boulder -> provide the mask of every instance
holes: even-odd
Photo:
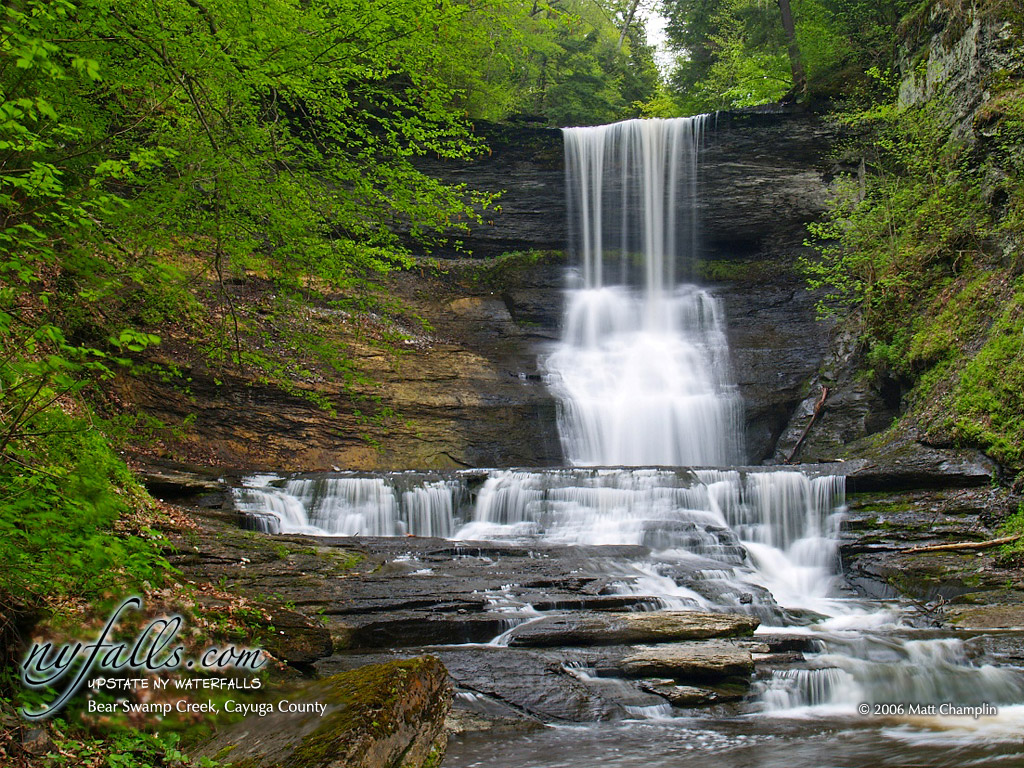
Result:
[[[444,722],[451,705],[451,690],[446,669],[437,658],[427,656],[384,664],[369,665],[310,684],[279,703],[287,710],[289,702],[299,710],[314,702],[326,706],[326,711],[282,711],[280,705],[264,716],[253,715],[225,729],[195,751],[194,757],[207,757],[228,764],[257,768],[373,768],[384,766],[415,768],[440,764],[446,744]]]
[[[726,643],[709,643],[687,642],[668,645],[638,648],[637,652],[621,660],[618,665],[623,676],[635,678],[670,678],[677,681],[717,681],[733,677],[749,677],[754,668],[750,650]]]

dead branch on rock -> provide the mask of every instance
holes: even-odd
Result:
[[[910,554],[932,552],[968,550],[979,550],[986,549],[1014,542],[1024,537],[1024,533],[978,542],[965,542],[917,547],[901,550],[901,554]]]

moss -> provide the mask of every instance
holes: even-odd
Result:
[[[425,762],[423,763],[422,768],[440,768],[444,757],[444,750],[432,749]]]
[[[1010,516],[1004,521],[999,530],[999,535],[1003,536],[1024,535],[1024,501],[1019,506],[1017,512]],[[1001,555],[1014,561],[1024,555],[1024,538],[1004,545],[1001,549]]]
[[[520,280],[527,271],[539,265],[564,265],[568,256],[562,251],[527,250],[523,251],[508,252],[475,268],[468,276],[471,282],[480,287],[500,292]]]
[[[982,446],[993,458],[1015,469],[1024,468],[1024,350],[1021,343],[1024,338],[1024,280],[1018,280],[1016,294],[1002,309],[992,326],[982,347],[965,365],[950,400],[953,408],[952,420],[955,432],[963,441]]]
[[[233,750],[237,748],[237,744],[229,744],[224,747],[217,752],[212,759],[216,761],[222,761],[226,760],[229,755]]]
[[[408,712],[409,707],[403,707],[411,693],[409,682],[415,678],[439,677],[443,681],[448,674],[439,660],[433,657],[420,657],[386,664],[371,665],[337,675],[324,682],[317,692],[319,700],[333,708],[314,731],[304,738],[288,760],[290,768],[313,768],[327,764],[353,752],[364,739],[376,740],[388,737],[404,724],[387,719],[397,713]],[[447,703],[426,701],[427,709]]]
[[[776,263],[763,260],[733,260],[707,260],[698,262],[695,266],[697,280],[708,282],[734,282],[765,283],[777,279],[781,270],[780,266]]]

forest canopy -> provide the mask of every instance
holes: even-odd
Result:
[[[668,40],[676,55],[669,86],[672,108],[687,114],[757,105],[782,100],[803,100],[809,92],[820,98],[848,96],[864,83],[864,73],[873,66],[891,67],[898,39],[896,31],[905,14],[916,5],[912,0],[773,0],[664,0]]]

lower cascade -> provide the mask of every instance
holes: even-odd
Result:
[[[963,639],[944,637],[917,638],[902,621],[900,605],[855,599],[843,585],[838,555],[840,527],[845,501],[845,477],[766,468],[721,469],[578,469],[470,471],[448,473],[323,474],[288,477],[249,475],[235,491],[235,506],[249,527],[269,533],[297,533],[321,536],[434,536],[462,542],[511,541],[585,546],[637,545],[650,553],[645,559],[624,563],[620,593],[643,595],[653,609],[726,611],[756,616],[761,622],[758,634],[789,633],[809,637],[816,650],[801,668],[775,670],[769,678],[757,680],[748,698],[756,710],[768,713],[852,713],[862,703],[912,702],[923,712],[943,704],[1008,706],[1024,700],[1024,676],[1019,669],[975,663]],[[509,627],[545,614],[520,604]],[[663,706],[654,715],[667,716]]]

